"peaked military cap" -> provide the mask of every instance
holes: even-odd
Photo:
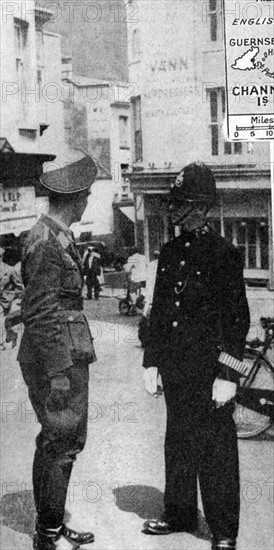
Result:
[[[201,162],[196,162],[186,166],[177,176],[175,182],[172,186],[169,195],[169,201],[173,203],[177,203],[201,201],[205,201],[211,203],[215,202],[216,198],[216,184],[214,175],[210,168]]]
[[[55,192],[55,193],[68,194],[76,193],[88,189],[95,180],[97,173],[96,165],[92,158],[87,156],[82,159],[58,169],[46,172],[40,177],[41,184],[49,190]]]

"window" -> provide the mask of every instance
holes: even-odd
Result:
[[[135,29],[132,34],[132,53],[134,57],[140,55],[140,33],[139,29]]]
[[[213,41],[217,41],[217,14],[217,0],[209,0],[209,7],[208,5],[209,13],[208,11],[210,26],[210,40]]]
[[[244,260],[244,265],[246,269],[269,269],[268,252],[268,227],[267,220],[254,218],[250,219],[240,220],[234,221],[232,229],[233,235],[233,239],[235,244],[241,252]]]
[[[242,154],[242,142],[229,142],[224,139],[223,130],[223,123],[225,116],[225,92],[224,88],[217,88],[208,90],[209,95],[210,109],[210,121],[211,143],[211,153],[213,156],[217,156],[220,154],[228,155],[235,154]]]
[[[256,269],[269,270],[269,235],[268,222],[267,218],[224,218],[224,235],[226,239],[239,249],[242,255],[245,269]],[[221,225],[219,220],[214,220],[209,222],[216,232],[221,232]]]
[[[27,33],[28,25],[23,21],[15,19],[14,28],[14,34],[15,52],[16,70],[19,79],[23,78],[24,66],[24,60],[25,50],[27,38]]]
[[[133,115],[133,120],[134,142],[134,150],[135,162],[141,162],[143,157],[142,146],[142,140],[141,117],[141,97],[137,96],[132,99]]]
[[[121,188],[121,196],[122,200],[124,199],[128,199],[130,191],[130,181],[126,173],[129,167],[129,165],[127,164],[121,164],[122,185]]]
[[[119,143],[120,149],[128,149],[129,147],[129,140],[128,121],[128,117],[126,116],[119,116]]]
[[[41,30],[37,30],[36,33],[36,48],[37,66],[40,67],[44,67],[44,36],[42,31]]]
[[[19,128],[19,135],[23,137],[25,137],[29,139],[34,140],[36,139],[37,130],[31,129]]]

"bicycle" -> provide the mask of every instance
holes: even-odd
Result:
[[[266,355],[267,351],[271,349],[274,339],[274,318],[269,318],[261,317],[260,322],[265,332],[265,336],[263,341],[258,338],[246,343],[244,358],[243,362],[248,366],[249,371],[246,377],[240,379],[240,386],[237,392],[234,420],[236,424],[238,438],[249,438],[257,435],[267,430],[274,419],[274,365],[270,359]]]
[[[132,315],[132,316],[137,314],[137,309],[143,310],[144,308],[145,297],[142,293],[142,289],[145,285],[141,284],[140,283],[136,289],[137,295],[137,299],[134,305],[131,294],[131,283],[130,276],[128,276],[126,286],[126,297],[119,300],[119,311],[122,316],[128,315]]]

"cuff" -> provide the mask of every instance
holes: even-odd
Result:
[[[225,352],[221,352],[218,359],[219,363],[226,366],[235,371],[241,376],[247,376],[249,372],[249,368],[246,364]]]

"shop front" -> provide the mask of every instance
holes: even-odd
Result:
[[[272,235],[270,174],[268,170],[258,172],[254,166],[212,166],[215,175],[217,187],[217,204],[209,213],[208,220],[213,229],[223,236],[240,250],[243,258],[245,279],[249,286],[274,288],[273,263],[273,240]],[[135,201],[143,204],[143,225],[145,249],[145,253],[148,259],[152,259],[154,251],[160,249],[163,244],[179,233],[179,228],[173,228],[170,223],[166,198],[172,182],[176,178],[177,172],[151,172],[140,171],[131,173],[131,189],[135,197]]]
[[[7,255],[13,263],[20,259],[20,249],[22,237],[35,223],[39,214],[46,206],[46,201],[45,197],[40,197],[37,188],[43,168],[43,163],[54,160],[54,155],[17,153],[13,150],[8,141],[2,138],[0,142],[0,208],[1,212],[0,223],[0,245],[7,250]]]

